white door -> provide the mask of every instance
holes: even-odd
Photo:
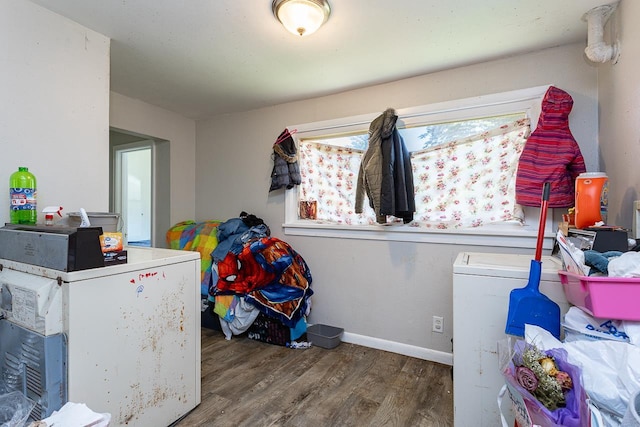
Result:
[[[114,202],[116,211],[121,213],[123,222],[122,230],[128,245],[151,246],[152,227],[153,179],[153,143],[149,141],[142,141],[134,144],[121,145],[114,148],[115,186]]]

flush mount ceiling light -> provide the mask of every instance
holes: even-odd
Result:
[[[326,0],[273,0],[272,5],[272,11],[276,17],[288,31],[296,35],[307,36],[315,32],[328,20],[330,13],[330,6]]]

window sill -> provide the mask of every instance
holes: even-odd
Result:
[[[447,230],[418,228],[405,225],[381,226],[343,226],[332,224],[317,223],[312,221],[299,221],[283,224],[284,233],[288,235],[348,239],[393,241],[440,244],[462,244],[470,246],[486,246],[510,248],[521,248],[534,249],[537,241],[537,230],[529,225],[503,224],[465,229]],[[543,244],[543,249],[552,249],[555,233],[545,232],[545,238]],[[547,224],[547,230],[552,230],[551,224]]]

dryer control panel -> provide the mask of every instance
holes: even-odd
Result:
[[[17,271],[7,268],[3,268],[0,272],[0,313],[9,321],[45,336],[62,333],[63,329],[62,304],[62,289],[57,280]]]

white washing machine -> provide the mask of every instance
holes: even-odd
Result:
[[[493,427],[501,425],[497,396],[505,381],[500,373],[497,347],[498,341],[506,339],[505,328],[508,314],[510,293],[513,288],[522,288],[527,284],[532,255],[499,254],[462,252],[458,255],[453,265],[453,355],[454,387],[454,427]],[[557,271],[563,268],[561,261],[555,257],[543,256],[540,291],[558,304],[563,316],[569,308]],[[509,425],[513,425],[513,414],[506,413]],[[510,409],[510,403],[506,396],[505,408]]]

